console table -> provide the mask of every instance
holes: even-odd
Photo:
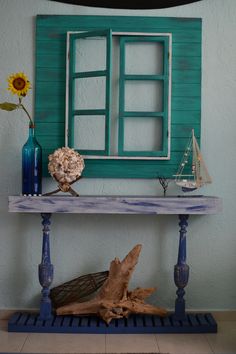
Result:
[[[220,198],[211,196],[195,196],[187,197],[183,196],[169,197],[137,196],[84,196],[76,197],[60,196],[26,196],[9,196],[9,211],[20,213],[41,213],[43,227],[42,258],[39,268],[39,281],[42,287],[42,294],[39,314],[16,313],[9,319],[8,330],[14,332],[23,332],[90,333],[210,333],[217,332],[217,324],[210,313],[193,313],[189,314],[185,312],[185,288],[188,282],[189,274],[189,267],[186,262],[186,238],[189,215],[196,215],[215,214],[220,212],[222,208],[222,202]],[[114,320],[108,325],[97,317],[81,316],[57,316],[53,314],[49,289],[53,279],[53,266],[50,259],[50,218],[53,213],[105,214],[150,214],[159,215],[166,214],[179,215],[179,245],[177,263],[174,267],[174,280],[177,287],[175,305],[175,311],[163,319],[156,316],[139,315],[131,316],[127,319]]]

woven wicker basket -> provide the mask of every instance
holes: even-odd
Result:
[[[100,288],[108,277],[109,271],[100,272],[84,275],[72,280],[51,289],[50,294],[53,306],[56,310],[59,307],[66,305],[73,302],[84,302],[85,298],[93,293]]]

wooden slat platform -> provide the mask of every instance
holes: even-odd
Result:
[[[97,317],[89,317],[85,316],[81,317],[69,316],[58,316],[54,315],[51,320],[43,321],[39,319],[39,314],[21,313],[17,311],[10,319],[8,325],[8,332],[26,332],[49,333],[74,333],[113,334],[156,333],[217,333],[217,324],[213,317],[210,313],[200,314],[187,314],[184,321],[175,320],[172,314],[165,318],[160,318],[159,316],[143,315],[134,315],[126,319],[113,320],[108,326],[105,322]]]

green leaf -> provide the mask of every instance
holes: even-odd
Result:
[[[0,103],[0,109],[8,111],[12,111],[18,108],[19,107],[18,104],[17,104],[6,102],[2,103]]]

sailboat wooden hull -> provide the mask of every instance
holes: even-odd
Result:
[[[200,187],[198,186],[197,185],[195,181],[185,181],[181,180],[183,181],[176,181],[176,184],[181,187],[183,192],[191,192],[197,189],[198,188]]]

